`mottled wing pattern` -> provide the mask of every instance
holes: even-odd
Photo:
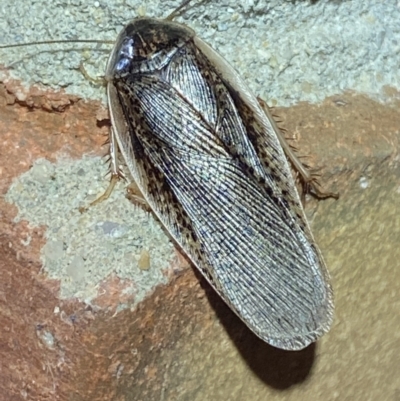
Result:
[[[319,252],[309,243],[312,238],[298,202],[292,195],[295,188],[288,168],[282,165],[282,150],[277,147],[277,140],[258,123],[238,92],[228,84],[194,45],[189,43],[178,51],[170,63],[159,74],[128,76],[114,82],[119,104],[125,117],[128,133],[118,138],[122,153],[135,161],[131,172],[149,203],[167,229],[227,303],[255,333],[270,344],[286,349],[299,349],[313,341],[325,331],[331,312]]]

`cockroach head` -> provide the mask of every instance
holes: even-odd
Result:
[[[149,18],[139,18],[130,22],[122,31],[119,35],[109,58],[106,71],[106,80],[111,81],[116,78],[120,78],[128,75],[153,73],[162,68],[168,63],[179,48],[183,47],[187,41],[191,40],[195,34],[193,30],[181,24],[172,21]]]

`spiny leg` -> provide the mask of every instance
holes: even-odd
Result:
[[[118,165],[118,159],[119,151],[117,142],[113,127],[111,127],[109,139],[110,148],[109,151],[109,164],[110,162],[109,172],[111,176],[110,182],[107,188],[102,195],[92,202],[87,207],[81,208],[81,212],[85,212],[88,208],[100,203],[108,199],[114,189],[117,182],[121,179],[125,179],[122,171]],[[131,182],[127,188],[127,198],[132,202],[138,204],[142,207],[147,211],[151,211],[151,209],[147,202],[144,198],[135,182]]]
[[[87,211],[89,207],[91,207],[104,201],[109,198],[117,182],[122,178],[125,178],[121,170],[118,166],[118,147],[115,136],[114,131],[112,126],[109,137],[110,148],[109,149],[109,164],[110,162],[109,172],[111,175],[110,183],[105,191],[102,195],[85,207],[80,208],[81,213]]]
[[[121,178],[125,178],[122,171],[118,166],[118,160],[119,150],[113,126],[111,129],[108,141],[110,145],[109,154],[109,160],[110,164],[109,171],[111,174],[110,184],[102,195],[94,201],[90,203],[88,207],[81,208],[81,211],[85,211],[90,207],[100,203],[108,199],[114,189],[116,184]],[[131,202],[136,203],[143,207],[145,210],[150,211],[151,209],[136,184],[133,182],[128,185],[127,192],[127,197]],[[107,83],[104,77],[100,77],[94,78],[89,74],[81,62],[79,69],[84,77],[88,80],[91,81],[97,85],[103,85]]]
[[[126,196],[128,200],[135,204],[137,204],[142,207],[142,208],[148,212],[152,211],[149,205],[145,199],[139,188],[135,182],[132,182],[128,185],[127,190],[127,194]]]
[[[99,86],[105,86],[107,83],[104,77],[103,76],[97,77],[92,77],[87,71],[82,62],[81,62],[79,66],[79,71],[81,72],[85,79]]]
[[[256,97],[260,105],[269,119],[287,158],[291,163],[296,172],[299,174],[302,185],[302,192],[301,197],[303,204],[305,201],[305,196],[308,192],[320,199],[325,199],[331,197],[335,199],[339,199],[339,193],[327,192],[322,191],[318,188],[319,184],[317,178],[319,176],[316,172],[311,172],[300,160],[298,156],[295,155],[293,147],[288,143],[282,133],[282,129],[280,129],[274,119],[266,102],[262,98]]]

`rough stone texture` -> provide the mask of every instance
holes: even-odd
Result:
[[[196,31],[197,35],[218,50],[239,72],[254,93],[280,105],[288,106],[303,101],[317,103],[329,96],[347,90],[355,90],[378,99],[385,99],[384,86],[389,85],[400,90],[400,72],[398,68],[398,60],[400,49],[400,8],[396,0],[349,0],[345,1],[331,0],[209,0],[205,1],[193,1],[178,20],[187,24]],[[17,2],[13,0],[2,0],[0,10],[0,44],[20,43],[53,39],[106,39],[113,41],[128,21],[138,16],[158,18],[167,17],[183,0],[101,0],[97,1],[69,0],[28,0]],[[58,46],[54,45],[0,50],[0,56],[4,65],[12,65],[13,76],[27,83],[41,83],[58,87],[85,98],[98,99],[105,95],[103,89],[89,84],[79,72],[79,64],[83,61],[89,72],[94,76],[103,74],[109,46],[102,46],[106,51],[101,52],[98,47],[72,43]],[[69,51],[53,51],[60,48]]]
[[[117,279],[111,277],[98,308],[93,308],[72,299],[62,301],[57,297],[59,284],[43,275],[39,261],[40,249],[44,244],[43,228],[31,228],[26,220],[15,224],[16,209],[2,199],[13,178],[29,169],[35,159],[43,156],[53,161],[61,150],[75,158],[92,151],[105,152],[101,146],[109,124],[99,104],[83,102],[74,97],[32,90],[23,103],[17,102],[13,93],[19,89],[14,81],[0,88],[0,133],[2,141],[0,160],[0,335],[0,393],[5,400],[191,400],[218,399],[241,400],[399,400],[400,392],[398,354],[400,350],[399,281],[397,275],[400,236],[399,209],[400,186],[399,151],[400,103],[385,106],[351,93],[328,99],[319,106],[302,103],[290,108],[276,110],[300,154],[310,155],[307,161],[312,167],[320,167],[322,187],[340,191],[341,200],[309,201],[307,207],[315,235],[330,268],[336,295],[336,316],[333,328],[319,343],[299,352],[285,352],[271,348],[252,335],[213,292],[200,276],[189,268],[183,270],[165,286],[159,287],[134,310],[115,311],[121,289]]]

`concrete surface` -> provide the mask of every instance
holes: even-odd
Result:
[[[400,89],[400,74],[397,62],[400,50],[399,2],[395,0],[336,1],[328,0],[313,1],[251,0],[219,0],[201,2],[193,1],[192,6],[179,20],[189,25],[205,40],[225,56],[248,82],[253,91],[271,103],[286,106],[301,101],[317,102],[342,91],[352,89],[383,100],[387,98],[385,91],[387,86]],[[166,17],[180,4],[181,0],[168,1],[112,0],[87,1],[75,0],[71,1],[57,0],[50,2],[44,0],[18,2],[3,0],[0,9],[0,44],[55,39],[99,39],[114,40],[127,21],[139,15]],[[110,46],[101,46],[105,51],[97,52],[98,45],[67,44],[63,46],[49,46],[9,49],[0,52],[3,63],[13,65],[13,75],[28,83],[42,83],[64,88],[70,93],[87,98],[104,98],[104,91],[84,80],[77,68],[82,60],[92,76],[103,74]],[[51,49],[76,49],[76,51],[48,51]]]

